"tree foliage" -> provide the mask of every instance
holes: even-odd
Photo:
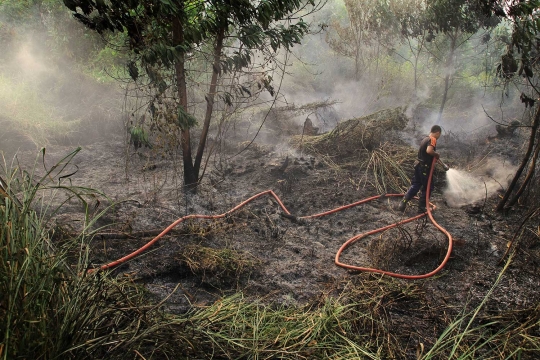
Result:
[[[182,146],[184,165],[184,182],[192,188],[198,183],[200,167],[219,79],[224,74],[239,71],[251,65],[258,54],[275,54],[281,49],[288,51],[309,31],[308,24],[298,15],[307,8],[314,10],[320,5],[313,0],[268,0],[255,2],[247,0],[187,0],[183,1],[161,0],[131,0],[127,1],[111,0],[64,0],[64,4],[72,11],[77,19],[89,28],[99,33],[122,32],[127,35],[126,47],[133,56],[128,65],[129,76],[136,82],[144,72],[148,78],[150,86],[154,88],[155,96],[148,104],[153,116],[157,113],[153,111],[161,102],[160,97],[171,97],[171,89],[175,90],[173,104],[176,126],[181,129]],[[202,133],[194,160],[191,155],[190,128],[196,124],[196,119],[188,110],[187,80],[190,75],[187,64],[192,60],[201,58],[211,65],[212,73],[206,98],[207,108],[202,127]],[[259,84],[273,96],[272,78],[263,72]],[[231,93],[224,93],[220,96],[227,105],[232,105]],[[243,96],[252,94],[247,87],[239,85],[237,89]],[[174,119],[168,114],[167,119]],[[173,74],[172,80],[167,80]]]
[[[474,33],[481,28],[486,28],[495,26],[499,21],[497,18],[486,12],[486,1],[482,0],[427,0],[426,17],[426,26],[435,33],[449,33],[458,30],[464,33]]]
[[[401,5],[399,1],[393,0],[368,0],[364,1],[346,0],[344,2],[347,12],[347,19],[346,24],[342,24],[341,19],[336,19],[332,22],[331,31],[327,33],[327,41],[331,48],[337,53],[342,56],[348,57],[353,59],[355,63],[355,74],[356,80],[375,63],[380,56],[381,50],[392,46],[399,33],[399,23],[396,17],[397,11],[395,9]]]
[[[212,41],[221,28],[226,28],[229,36],[234,36],[243,46],[242,50],[221,61],[218,71],[226,72],[250,65],[254,50],[261,50],[268,45],[275,51],[281,47],[289,49],[299,42],[308,29],[308,24],[299,18],[293,23],[295,13],[305,6],[304,1],[296,0],[284,2],[276,0],[254,3],[247,0],[235,1],[214,0],[210,1],[196,0],[179,2],[170,0],[148,0],[112,1],[108,4],[99,0],[64,0],[65,4],[83,24],[100,33],[111,31],[125,32],[129,39],[128,46],[140,62],[130,64],[130,74],[136,79],[139,71],[134,68],[138,64],[147,72],[151,79],[156,80],[152,67],[156,65],[163,65],[169,68],[173,67],[180,56],[196,51],[207,41]],[[174,39],[172,27],[175,19],[179,21],[182,27],[182,39]],[[281,23],[282,19],[292,21],[288,26]],[[308,1],[314,6],[314,1]]]
[[[529,140],[526,151],[518,168],[507,190],[497,206],[498,211],[504,210],[516,204],[528,188],[532,186],[538,158],[540,151],[540,107],[538,103],[540,92],[539,74],[540,70],[540,44],[538,40],[540,32],[540,17],[538,13],[540,1],[536,0],[525,1],[514,0],[510,1],[495,1],[489,3],[488,11],[493,14],[505,20],[511,28],[512,35],[507,44],[507,52],[502,56],[501,61],[497,69],[497,74],[506,82],[515,81],[515,86],[522,91],[520,98],[525,107],[534,108],[534,114],[531,118],[529,126],[530,130]],[[521,178],[525,171],[525,177]]]
[[[485,3],[481,0],[425,0],[416,7],[418,15],[414,17],[406,14],[402,18],[402,33],[407,38],[414,37],[419,39],[421,46],[417,46],[415,57],[419,57],[419,51],[425,48],[433,60],[443,67],[443,86],[442,97],[439,110],[438,120],[440,121],[449,95],[449,90],[452,85],[459,63],[459,56],[458,49],[467,44],[467,40],[481,29],[490,29],[498,25],[499,19],[486,12]],[[434,46],[430,46],[434,41],[438,42]]]

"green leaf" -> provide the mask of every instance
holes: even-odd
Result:
[[[131,78],[135,81],[136,81],[139,75],[138,69],[134,61],[130,61],[127,65],[128,67],[128,71]]]
[[[175,59],[173,51],[170,49],[168,49],[166,50],[167,58],[169,61],[169,62],[173,63],[174,61],[174,57]]]
[[[178,112],[177,123],[179,127],[183,130],[186,130],[193,127],[193,126],[197,125],[197,121],[195,117],[187,112],[186,113],[185,109],[181,106],[178,107]]]
[[[225,103],[229,106],[232,106],[232,97],[230,93],[227,92],[223,94],[222,98]]]
[[[240,87],[243,95],[244,92],[248,94],[249,96],[253,96],[252,95],[249,89],[246,87],[242,85],[240,85]]]

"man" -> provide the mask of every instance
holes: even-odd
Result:
[[[426,212],[426,194],[428,179],[432,164],[433,158],[439,160],[439,153],[436,152],[436,145],[437,141],[441,135],[441,128],[439,125],[435,125],[431,128],[429,136],[423,139],[420,145],[418,153],[418,158],[414,165],[414,174],[411,180],[411,186],[400,203],[398,209],[400,211],[404,211],[407,203],[409,201],[421,190],[419,202],[418,212],[422,213]],[[430,193],[433,191],[433,184],[431,184]],[[449,169],[446,165],[442,164],[447,171]]]

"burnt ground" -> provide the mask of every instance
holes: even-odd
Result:
[[[195,305],[206,305],[223,296],[242,290],[249,297],[285,304],[304,304],[316,302],[327,296],[338,296],[348,284],[371,280],[382,280],[382,276],[348,271],[333,264],[336,251],[349,238],[357,234],[387,225],[416,214],[416,207],[409,207],[404,216],[395,212],[397,198],[384,198],[315,220],[294,221],[281,215],[282,211],[272,198],[261,197],[223,220],[192,220],[181,224],[144,254],[116,268],[113,273],[122,274],[145,286],[157,302],[167,298],[164,304],[168,312],[183,313]],[[68,168],[79,170],[70,178],[71,184],[99,189],[117,203],[99,219],[95,227],[104,226],[91,241],[90,262],[96,266],[118,259],[143,245],[158,232],[180,217],[191,214],[221,214],[260,191],[273,189],[293,215],[302,216],[329,210],[376,194],[373,177],[365,166],[365,155],[343,159],[298,154],[286,147],[254,144],[240,154],[233,157],[243,145],[231,146],[228,151],[212,158],[197,195],[185,195],[182,187],[181,164],[150,150],[127,150],[123,139],[105,143],[97,143],[84,147]],[[523,215],[519,209],[502,215],[493,211],[498,198],[497,194],[473,206],[454,208],[447,206],[441,191],[445,184],[444,172],[437,171],[432,202],[436,204],[435,219],[454,236],[456,243],[450,259],[445,268],[433,278],[412,281],[416,289],[413,294],[393,301],[386,315],[393,327],[407,331],[407,338],[402,341],[413,348],[417,342],[431,343],[448,322],[465,307],[472,308],[482,300],[503,268],[498,264]],[[429,223],[422,219],[360,241],[344,252],[342,260],[351,264],[378,268],[406,274],[423,274],[437,267],[446,253],[447,239]],[[539,261],[537,243],[518,253],[488,305],[490,311],[527,308],[537,303],[540,292]],[[440,151],[452,166],[460,167],[493,153],[503,157],[515,155],[511,148],[520,143],[519,139],[475,143],[467,148],[448,137],[446,143],[441,140]],[[81,228],[84,210],[78,201],[70,200],[56,217],[57,226],[67,232]],[[57,146],[47,149],[46,164],[52,165],[74,148]],[[91,199],[90,213],[96,214],[105,208],[108,200],[95,201]],[[33,163],[34,154],[24,153],[19,155],[20,164]],[[409,289],[411,280],[394,280],[397,289]],[[396,139],[396,146],[409,147]],[[402,165],[410,169],[409,159]]]

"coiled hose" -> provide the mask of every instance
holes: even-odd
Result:
[[[431,168],[428,179],[426,194],[427,212],[400,221],[390,225],[361,234],[355,236],[346,241],[338,250],[335,257],[335,264],[341,267],[354,270],[385,274],[392,277],[407,279],[420,279],[430,277],[436,274],[446,265],[451,253],[453,240],[451,234],[436,222],[431,213],[436,207],[429,202],[431,182],[436,160],[434,158]],[[340,256],[345,249],[357,241],[366,237],[415,220],[425,216],[427,214],[431,222],[443,233],[448,237],[448,249],[445,257],[439,266],[429,273],[418,275],[406,275],[377,269],[345,264],[340,261]],[[171,230],[179,224],[190,219],[219,219],[228,216],[252,201],[264,195],[270,195],[275,199],[287,217],[293,217],[276,194],[271,190],[267,190],[253,196],[237,205],[225,213],[216,215],[206,215],[194,214],[181,217],[171,224],[158,235],[143,246],[135,251],[117,260],[99,267],[98,270],[106,270],[117,266],[139,255],[148,249]],[[321,213],[297,218],[300,219],[310,219],[322,217],[378,199],[382,197],[401,197],[405,194],[386,194],[374,196],[343,206]],[[89,272],[95,271],[97,269],[90,269]],[[433,205],[432,209],[429,205]]]

